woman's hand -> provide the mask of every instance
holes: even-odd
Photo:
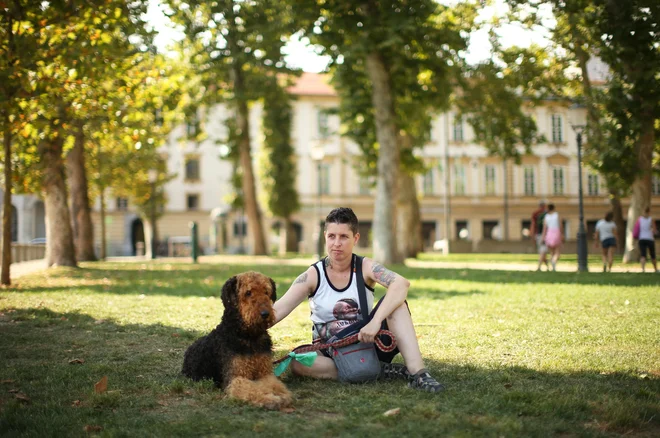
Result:
[[[380,330],[381,324],[374,320],[373,320],[361,329],[358,335],[358,341],[368,343],[373,343],[378,332]]]

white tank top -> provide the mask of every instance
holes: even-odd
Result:
[[[639,219],[640,223],[640,227],[639,240],[654,240],[652,229],[652,219],[650,216],[647,218],[641,215]]]
[[[351,275],[347,286],[342,289],[336,288],[329,280],[325,266],[325,258],[317,262],[313,265],[319,276],[319,281],[316,289],[309,299],[314,340],[319,339],[324,342],[341,330],[362,319],[355,268],[356,257],[353,253],[352,260]],[[374,296],[374,290],[365,284],[367,303],[369,312],[373,306]]]
[[[544,219],[544,223],[546,224],[548,230],[553,229],[559,229],[559,217],[557,212],[553,212],[545,215]]]

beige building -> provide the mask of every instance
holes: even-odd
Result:
[[[568,251],[573,250],[578,221],[578,170],[576,136],[570,123],[584,123],[585,109],[571,107],[567,102],[549,101],[532,110],[540,132],[546,135],[548,143],[534,147],[532,155],[524,156],[520,165],[489,156],[484,148],[473,143],[470,125],[457,119],[451,111],[434,117],[430,143],[424,148],[422,157],[430,166],[429,172],[417,178],[425,248],[432,251],[434,242],[449,238],[451,251],[514,252],[534,251],[529,238],[530,217],[541,199],[554,203],[564,221]],[[338,97],[323,75],[305,73],[290,91],[295,96],[292,140],[296,151],[297,188],[303,208],[292,216],[298,232],[300,252],[314,253],[319,223],[331,208],[339,206],[353,207],[361,221],[361,247],[370,247],[373,216],[374,191],[368,181],[360,179],[354,167],[360,165],[359,149],[351,140],[340,136],[340,119],[323,111],[338,106]],[[221,140],[226,136],[224,121],[232,115],[221,105],[203,117],[203,127],[209,138],[199,143],[180,143],[186,125],[176,129],[162,150],[170,171],[177,175],[166,187],[168,202],[158,225],[161,253],[176,252],[177,245],[166,245],[175,242],[185,242],[190,234],[189,223],[196,220],[200,231],[200,243],[206,253],[221,252],[238,252],[242,246],[249,252],[251,244],[247,220],[240,211],[231,211],[225,199],[230,193],[231,164],[221,157],[227,151]],[[128,255],[140,250],[140,240],[144,240],[142,221],[126,199],[111,199],[106,220],[108,255]],[[584,167],[583,182],[585,220],[590,231],[610,207],[602,178]],[[256,104],[251,110],[251,134],[256,175],[261,150],[261,108]],[[275,218],[269,218],[262,207],[271,246],[276,247]],[[314,146],[323,148],[323,157],[315,161],[310,154]],[[655,205],[660,201],[660,181],[654,178]],[[94,214],[96,241],[100,242],[99,216]]]

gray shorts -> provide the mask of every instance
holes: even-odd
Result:
[[[536,234],[535,238],[536,240],[537,249],[539,254],[543,254],[548,252],[548,249],[543,240],[542,235],[543,234]]]

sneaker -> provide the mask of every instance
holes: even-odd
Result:
[[[426,369],[423,369],[414,375],[410,376],[410,382],[408,383],[408,387],[416,389],[423,391],[432,393],[444,391],[444,386],[435,380]]]
[[[381,370],[380,374],[379,379],[383,380],[406,379],[410,379],[410,374],[407,368],[404,364],[396,363],[391,363],[381,362]]]

